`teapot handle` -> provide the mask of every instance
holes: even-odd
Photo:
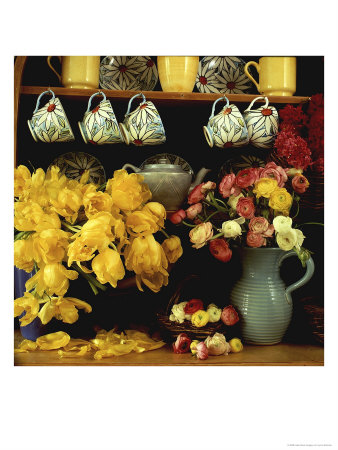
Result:
[[[257,82],[249,72],[248,69],[250,65],[253,65],[256,69],[259,75],[260,69],[260,67],[258,63],[254,61],[250,61],[244,65],[244,71],[248,78],[256,85],[258,92],[260,92],[260,86]]]
[[[140,172],[140,169],[137,167],[129,163],[126,163],[122,168],[122,170],[126,170],[127,168],[131,168],[133,171],[137,173],[138,172]]]
[[[48,56],[47,59],[47,63],[48,65],[51,69],[56,75],[58,77],[60,84],[61,82],[61,76],[52,65],[51,62],[51,58],[54,56]],[[57,56],[57,58],[59,58],[61,64],[61,56]]]
[[[223,99],[226,101],[226,106],[225,106],[226,108],[229,107],[229,100],[225,95],[221,97],[216,100],[213,104],[212,108],[212,112],[209,118],[209,120],[213,118],[214,117],[215,107],[218,102]]]
[[[55,95],[53,91],[49,89],[49,90],[42,92],[39,96],[37,100],[35,110],[33,111],[33,115],[34,114],[38,111],[40,103],[41,98],[46,94],[48,93],[52,94],[52,100],[56,99],[55,98]]]
[[[299,280],[287,287],[285,291],[286,299],[289,304],[292,304],[291,293],[293,291],[299,288],[308,282],[311,278],[314,272],[315,265],[313,259],[310,257],[306,262],[306,266],[307,266],[305,275]],[[288,252],[287,252],[280,257],[279,262],[279,267],[283,261],[287,258],[291,256],[297,256],[297,253],[292,250]]]
[[[130,112],[131,104],[134,99],[138,97],[142,96],[143,100],[141,104],[139,105],[146,103],[146,99],[142,92],[141,92],[137,94],[132,97],[129,101],[127,111],[125,115],[126,117]]]
[[[269,101],[267,97],[266,97],[261,96],[257,97],[253,100],[252,101],[248,107],[245,111],[246,112],[251,110],[251,108],[256,101],[260,99],[264,99],[265,100],[265,104],[263,108],[267,108],[268,104],[269,106]]]
[[[101,102],[106,100],[106,96],[105,96],[104,92],[100,91],[96,93],[95,93],[89,98],[87,110],[86,112],[89,112],[91,107],[91,103],[93,98],[98,95],[102,95],[104,97],[102,101],[101,99]]]

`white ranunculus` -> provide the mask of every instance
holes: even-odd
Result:
[[[298,237],[298,235],[296,232],[296,230],[291,228],[288,232],[284,233],[277,233],[276,238],[277,243],[279,247],[283,250],[288,251],[292,249],[296,246]]]
[[[209,322],[213,322],[211,323],[217,322],[220,320],[222,309],[217,307],[215,304],[211,303],[212,304],[209,304],[207,308],[207,312],[209,313]]]
[[[291,229],[292,224],[292,220],[290,217],[284,216],[281,215],[274,218],[273,223],[274,228],[276,233],[285,233],[290,231]]]
[[[234,238],[242,234],[242,231],[240,226],[239,223],[234,220],[229,220],[225,222],[223,222],[222,227],[222,231],[224,235],[224,237],[229,238]]]
[[[293,230],[296,232],[297,236],[297,241],[295,246],[297,250],[300,250],[300,248],[302,245],[305,237],[301,230],[297,229]]]
[[[173,305],[171,313],[169,317],[169,319],[170,321],[174,321],[179,323],[183,323],[186,317],[184,310],[185,305],[186,307],[187,301]]]
[[[231,351],[231,349],[230,345],[226,340],[225,336],[221,334],[216,332],[212,337],[208,336],[205,341],[204,341],[208,349],[208,351],[209,355],[218,356],[218,355],[227,354]]]
[[[244,196],[241,192],[239,195],[235,196],[236,195],[231,195],[228,200],[228,204],[232,209],[236,210],[236,207],[239,199]]]

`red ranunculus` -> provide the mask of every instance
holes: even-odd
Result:
[[[240,194],[241,190],[241,189],[234,184],[235,183],[235,179],[236,177],[234,173],[230,173],[230,174],[225,175],[222,179],[219,185],[219,191],[223,198],[227,198],[231,195],[235,195],[236,196]]]
[[[193,220],[202,210],[202,205],[201,203],[197,203],[190,206],[190,207],[186,209],[186,214],[188,218],[188,219]]]
[[[262,234],[253,232],[254,231],[248,231],[246,239],[246,242],[248,246],[254,248],[258,248],[264,246],[266,246],[266,240],[264,236]]]
[[[226,240],[217,238],[218,239],[211,240],[209,243],[209,249],[212,255],[217,259],[223,262],[227,262],[231,259],[232,255],[232,252]]]
[[[182,222],[186,217],[186,212],[182,209],[179,210],[173,213],[168,214],[168,219],[174,224],[178,224]]]
[[[301,175],[295,175],[292,180],[292,186],[295,191],[296,192],[300,194],[304,193],[307,189],[309,186],[309,182],[305,176]]]
[[[239,321],[239,317],[237,312],[233,306],[231,304],[223,309],[221,316],[221,319],[225,325],[231,326],[235,324]]]
[[[200,310],[203,310],[203,303],[201,299],[190,299],[192,300],[188,301],[184,308],[184,312],[187,314],[192,314]]]
[[[191,205],[197,203],[201,201],[205,198],[205,194],[202,191],[202,187],[204,183],[202,183],[198,185],[194,187],[194,188],[191,192],[188,197],[188,204]]]
[[[236,206],[236,210],[238,214],[246,219],[250,219],[254,217],[255,209],[255,208],[252,197],[240,197],[238,201]]]
[[[186,353],[191,350],[190,349],[191,339],[184,333],[180,333],[182,334],[179,334],[175,342],[171,345],[173,345],[174,354],[175,353],[179,354]]]
[[[257,168],[246,168],[248,169],[244,169],[239,172],[238,173],[235,180],[235,185],[242,189],[250,186],[253,185],[258,178],[259,176],[259,172]]]
[[[199,342],[196,346],[196,357],[199,359],[204,360],[208,358],[209,351],[205,343],[203,342]]]

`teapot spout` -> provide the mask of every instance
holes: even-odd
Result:
[[[189,194],[190,193],[192,189],[201,183],[206,175],[208,173],[212,170],[211,169],[203,168],[201,168],[197,174],[195,180],[191,185],[189,190]]]
[[[131,168],[135,173],[136,171],[136,173],[141,171],[141,169],[129,163],[126,163],[122,168],[122,170],[126,170],[127,168]]]

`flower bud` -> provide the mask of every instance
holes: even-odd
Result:
[[[168,215],[168,219],[174,224],[178,224],[182,222],[186,217],[186,212],[182,209],[179,210],[173,213],[169,214]]]
[[[222,311],[220,307],[219,309],[215,304],[211,303],[207,308],[207,311],[209,315],[209,322],[210,322],[214,323],[219,321],[221,316]]]
[[[199,342],[196,346],[196,351],[197,349],[196,355],[198,359],[204,360],[208,358],[208,349],[205,343],[203,342]]]

